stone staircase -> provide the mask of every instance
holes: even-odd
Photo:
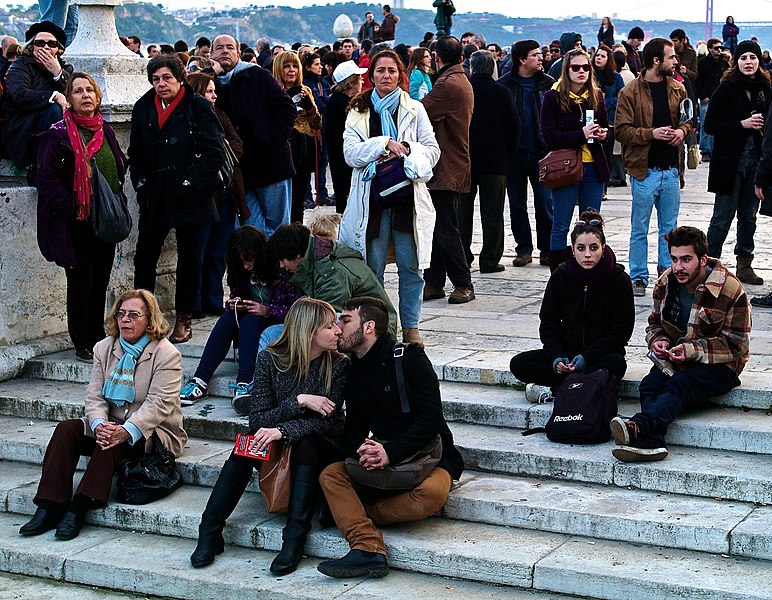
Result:
[[[319,559],[342,556],[349,547],[335,529],[313,529],[306,546],[308,557],[295,574],[277,579],[268,574],[268,565],[279,548],[284,517],[266,513],[254,478],[225,531],[229,545],[211,568],[196,571],[189,566],[200,515],[236,432],[247,425],[230,407],[228,385],[234,379],[235,365],[227,360],[210,383],[212,396],[185,410],[185,426],[191,438],[179,464],[187,484],[170,497],[150,505],[135,507],[114,503],[89,515],[89,524],[75,541],[58,542],[50,535],[22,539],[16,532],[34,510],[33,500],[45,448],[57,421],[82,415],[84,388],[92,367],[75,361],[71,350],[28,359],[24,377],[0,384],[0,570],[30,576],[170,598],[231,598],[241,594],[279,598],[546,598],[565,597],[620,598],[771,599],[772,593],[772,416],[766,414],[771,402],[764,375],[743,379],[744,387],[715,400],[718,406],[684,416],[669,431],[670,458],[655,464],[623,464],[611,457],[612,443],[587,447],[555,445],[540,435],[521,437],[521,430],[545,423],[551,407],[528,404],[505,367],[504,356],[430,347],[429,354],[441,379],[444,409],[468,468],[438,517],[416,524],[388,528],[385,533],[392,574],[379,581],[334,581],[314,570]],[[635,413],[637,381],[646,365],[631,365],[630,377],[622,387],[621,415]],[[193,342],[181,346],[185,378],[193,374],[205,335],[199,327]]]

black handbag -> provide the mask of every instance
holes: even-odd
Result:
[[[166,449],[154,431],[152,438],[153,447],[152,452],[141,457],[128,460],[119,465],[117,483],[117,502],[135,505],[143,505],[166,497],[183,484],[182,475],[176,463],[173,453]]]
[[[764,200],[760,202],[758,213],[763,216],[772,216],[772,186],[766,186],[764,189]]]
[[[108,243],[119,243],[127,238],[132,228],[132,219],[129,211],[127,198],[123,191],[122,184],[115,193],[105,178],[99,170],[93,156],[91,160],[92,176],[92,192],[91,215],[92,227],[96,238]]]
[[[394,158],[389,160],[381,162],[376,165],[376,172],[371,184],[374,199],[379,208],[386,209],[402,205],[412,204],[414,199],[413,181],[405,174],[403,158]]]
[[[384,490],[412,490],[425,480],[440,461],[442,455],[443,447],[441,436],[437,434],[426,446],[400,463],[380,469],[367,470],[354,458],[346,458],[345,463],[345,468],[348,474],[355,482],[372,488]],[[402,412],[406,414],[410,412],[410,408],[404,376],[404,370],[402,362],[406,344],[397,342],[394,347],[395,371]],[[380,441],[373,437],[374,441]]]

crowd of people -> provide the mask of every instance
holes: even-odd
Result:
[[[594,48],[572,31],[545,47],[535,40],[518,40],[506,51],[473,32],[451,36],[453,1],[435,0],[437,26],[415,47],[394,43],[398,17],[385,5],[381,25],[368,12],[356,38],[317,48],[298,42],[290,50],[261,37],[252,49],[229,35],[198,39],[191,53],[185,44],[147,46],[149,90],[135,103],[126,156],[100,112],[102,93],[90,74],[73,71],[63,56],[68,35],[50,20],[33,24],[4,77],[0,121],[4,152],[38,189],[38,240],[43,257],[66,269],[68,326],[78,360],[94,363],[84,419],[59,424],[46,452],[34,517],[20,531],[33,536],[54,529],[61,540],[77,536],[90,509],[106,505],[112,474],[123,459],[142,454],[154,433],[178,457],[186,440],[180,407],[200,400],[232,345],[240,351],[232,408],[248,418],[255,451],[280,441],[292,446],[290,497],[282,548],[270,568],[281,576],[299,567],[320,489],[326,501],[321,523],[337,525],[352,548],[344,558],[320,563],[317,569],[330,577],[383,576],[389,571],[380,526],[423,519],[440,509],[464,465],[442,413],[439,385],[419,331],[422,303],[446,297],[455,305],[474,301],[472,236],[475,198],[479,195],[483,235],[479,272],[503,272],[505,200],[516,245],[512,266],[521,269],[536,259],[551,271],[540,310],[542,349],[515,355],[510,366],[532,402],[548,401],[565,376],[605,369],[621,380],[626,370],[625,350],[636,322],[633,296],[644,296],[652,276],[653,305],[646,332],[652,357],[672,365],[670,375],[656,365],[641,383],[641,412],[611,421],[615,457],[626,462],[666,458],[665,431],[683,409],[737,386],[749,353],[750,303],[772,307],[772,295],[749,300],[742,285],[764,282],[752,269],[756,215],[772,174],[772,134],[762,135],[771,120],[772,87],[761,48],[727,19],[724,36],[693,48],[683,29],[650,41],[634,26],[620,44],[611,19],[603,18]],[[116,245],[96,237],[90,220],[97,172],[118,193],[128,173],[139,207],[133,291],[121,293],[104,322],[104,307]],[[233,454],[225,463],[202,516],[193,567],[209,566],[224,549],[223,529],[250,480],[255,461]],[[343,460],[350,457],[369,470],[385,469],[414,455],[440,437],[440,462],[414,489],[377,494],[354,479]],[[708,190],[716,195],[708,235],[678,221],[687,146],[700,146],[710,164]],[[608,186],[627,186],[632,192],[628,271],[606,243],[602,210]],[[174,228],[177,254],[174,326],[166,324],[153,294],[161,248]],[[178,345],[191,339],[193,319],[207,313],[218,317],[192,379],[183,383]],[[540,164],[548,153],[573,152],[578,176],[568,183],[546,186]],[[718,261],[734,217],[737,221],[736,274]],[[654,207],[658,221],[656,278],[648,269],[648,228]],[[397,309],[382,286],[387,262],[397,262]],[[80,454],[92,456],[87,472],[73,495],[72,477]],[[303,209],[333,203],[337,214],[317,210],[306,228]],[[527,203],[531,183],[537,236],[534,244]],[[126,42],[141,55],[141,42],[135,35]],[[325,189],[328,165],[334,197]]]

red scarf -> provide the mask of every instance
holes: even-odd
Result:
[[[183,85],[175,98],[167,106],[164,111],[162,101],[158,95],[155,96],[155,104],[157,112],[159,125],[159,129],[162,129],[165,123],[170,117],[185,95],[185,88]]]
[[[92,172],[90,160],[100,149],[104,140],[103,120],[102,115],[97,111],[93,117],[80,117],[71,109],[64,111],[64,119],[70,144],[73,150],[75,171],[73,188],[77,211],[76,218],[80,221],[85,221],[89,219],[91,210],[92,186]],[[95,132],[86,145],[84,139],[79,131],[78,127]]]

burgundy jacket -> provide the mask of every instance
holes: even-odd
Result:
[[[554,89],[545,93],[541,113],[542,135],[549,151],[564,149],[580,149],[587,141],[582,130],[584,126],[584,110],[572,102],[571,111],[567,113],[561,111],[558,95]],[[610,171],[606,157],[600,142],[596,140],[588,145],[597,168],[600,179],[605,182],[610,178]],[[601,97],[595,112],[596,121],[602,128],[608,128],[608,118],[605,103]]]
[[[76,209],[73,197],[74,163],[74,154],[69,140],[64,120],[56,123],[40,135],[40,144],[37,156],[37,178],[38,194],[37,217],[37,237],[40,250],[45,258],[64,268],[73,268],[76,263],[75,250],[70,236],[69,227],[76,219]],[[127,159],[121,150],[114,132],[106,121],[103,126],[106,141],[109,145],[115,158],[119,181],[123,184],[127,167]]]

